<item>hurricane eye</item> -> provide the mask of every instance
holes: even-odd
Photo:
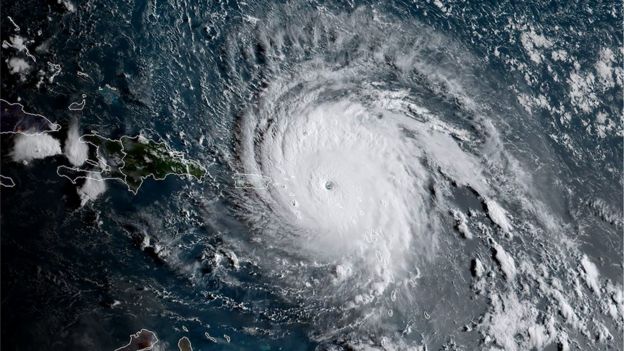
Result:
[[[327,181],[326,183],[325,181],[325,189],[330,190],[332,190],[334,188],[335,184],[331,181]]]
[[[567,226],[556,211],[545,204],[551,200],[547,190],[563,184],[534,187],[533,174],[573,174],[556,168],[559,157],[547,145],[561,136],[543,133],[546,125],[556,126],[536,112],[548,105],[542,85],[534,84],[540,75],[554,72],[550,55],[528,55],[548,65],[529,75],[516,74],[529,66],[508,56],[514,45],[526,46],[530,38],[525,36],[507,43],[488,51],[468,49],[461,36],[449,36],[445,30],[365,7],[342,13],[326,9],[309,17],[290,10],[258,20],[253,29],[232,35],[228,52],[233,68],[224,90],[246,98],[241,104],[224,105],[223,110],[235,109],[232,147],[231,171],[247,175],[252,186],[227,193],[238,208],[234,212],[260,242],[237,244],[266,275],[270,283],[285,299],[301,305],[295,313],[311,313],[312,327],[322,338],[354,338],[382,346],[385,339],[399,342],[383,349],[444,349],[419,343],[431,335],[396,330],[420,328],[414,320],[435,321],[434,334],[455,337],[457,330],[456,320],[485,320],[466,315],[476,300],[469,290],[478,289],[484,306],[498,312],[480,327],[473,324],[463,327],[491,338],[489,344],[479,348],[541,349],[532,342],[519,340],[540,329],[539,339],[559,340],[554,329],[565,331],[565,323],[583,325],[594,316],[559,322],[530,331],[520,330],[505,335],[505,343],[489,332],[509,316],[501,312],[508,307],[522,309],[517,316],[530,328],[546,320],[554,321],[558,316],[538,315],[548,298],[559,309],[552,296],[577,299],[561,289],[547,297],[532,295],[524,287],[538,291],[544,286],[530,283],[542,262],[531,260],[536,251],[553,244],[544,257],[570,256],[569,269],[577,266],[573,250],[561,253],[555,239],[566,239],[556,231]],[[575,94],[583,90],[595,94],[589,86],[598,76],[588,76],[586,81],[574,72]],[[549,49],[553,43],[536,34],[530,50]],[[540,266],[549,278],[575,274]],[[261,60],[240,53],[253,52],[255,42],[261,42]],[[503,60],[514,63],[512,71],[499,70]],[[522,89],[540,86],[537,97]],[[437,7],[460,9],[434,0]],[[510,86],[515,76],[520,77],[521,86]],[[275,259],[296,264],[275,266]],[[527,27],[513,22],[507,29]],[[576,114],[568,112],[561,122]],[[566,287],[572,292],[580,283]],[[547,109],[553,113],[565,107]]]

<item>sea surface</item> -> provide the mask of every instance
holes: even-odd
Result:
[[[69,164],[67,152],[27,162],[14,162],[15,136],[2,134],[0,174],[13,180],[16,186],[1,188],[1,344],[5,350],[114,350],[129,343],[129,335],[146,328],[159,337],[153,350],[177,350],[178,340],[186,336],[195,350],[615,350],[624,349],[623,224],[623,100],[624,62],[622,2],[548,1],[239,1],[141,0],[131,1],[2,1],[1,98],[61,125],[61,130],[48,132],[65,147],[71,129],[115,139],[139,134],[165,143],[206,167],[208,174],[201,182],[186,176],[145,180],[135,196],[122,181],[104,180],[106,186],[86,197],[77,190],[87,188],[57,175],[57,167]]]

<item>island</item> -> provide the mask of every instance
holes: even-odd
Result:
[[[67,178],[74,183],[79,179],[90,178],[89,174],[99,174],[102,180],[111,179],[123,182],[133,194],[137,193],[145,179],[151,177],[156,180],[164,180],[168,175],[187,176],[192,177],[201,182],[208,171],[199,162],[187,159],[183,153],[172,149],[166,142],[157,142],[140,135],[132,137],[124,136],[118,139],[111,139],[95,134],[82,135],[81,140],[88,144],[91,149],[87,160],[81,167],[58,166],[57,171],[58,175]]]
[[[15,138],[15,143],[20,145],[20,150],[13,150],[12,156],[14,160],[22,161],[57,154],[60,150],[60,143],[46,133],[59,131],[61,129],[60,125],[52,122],[42,115],[26,112],[23,105],[19,103],[12,103],[0,98],[0,135],[7,135],[12,138]],[[15,182],[10,176],[0,175],[0,187],[5,187],[9,188],[15,186]]]
[[[24,106],[18,103],[11,103],[3,99],[0,99],[0,134],[37,134],[61,130],[60,126],[41,115],[30,113],[24,111]]]
[[[142,329],[135,333],[130,335],[130,340],[127,344],[114,350],[115,351],[149,351],[155,349],[156,345],[159,341],[157,336],[154,332],[147,329]],[[177,344],[179,351],[193,351],[192,345],[188,337],[184,336],[178,340]],[[159,350],[161,347],[158,347]]]
[[[68,179],[75,185],[80,179],[85,180],[83,185],[78,191],[83,204],[98,197],[106,188],[100,184],[106,180],[116,180],[124,183],[133,194],[137,194],[145,179],[164,180],[168,175],[187,176],[201,182],[207,173],[206,168],[197,161],[187,159],[183,152],[174,150],[164,141],[155,141],[142,134],[111,139],[93,132],[80,136],[78,125],[76,121],[70,126],[63,150],[57,133],[61,128],[59,124],[53,122],[41,115],[26,112],[23,105],[0,99],[0,135],[7,135],[12,146],[9,152],[2,154],[10,157],[12,161],[26,165],[32,161],[58,155],[64,155],[71,164],[57,166],[57,174]],[[0,186],[8,188],[15,186],[15,180],[5,175],[0,175]],[[77,105],[70,108],[77,109]]]
[[[115,349],[115,351],[145,351],[152,350],[157,343],[158,343],[158,339],[155,333],[146,329],[142,329],[136,333],[130,335],[130,340],[128,344],[119,348]]]
[[[185,336],[181,338],[180,338],[177,344],[179,349],[179,351],[193,351],[192,345],[189,339]]]
[[[10,188],[15,186],[15,183],[13,179],[7,176],[0,175],[0,186]]]

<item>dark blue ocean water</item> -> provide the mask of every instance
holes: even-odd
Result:
[[[582,250],[599,262],[602,275],[621,285],[621,226],[597,225],[603,217],[622,214],[622,2],[445,2],[443,7],[420,1],[362,2],[255,2],[233,1],[72,1],[74,12],[62,3],[28,1],[2,2],[2,41],[19,34],[29,40],[28,47],[36,59],[27,75],[11,74],[6,62],[11,57],[24,57],[24,53],[3,45],[1,97],[60,123],[64,129],[54,135],[63,140],[71,118],[77,118],[83,131],[94,131],[112,138],[142,133],[166,142],[207,166],[211,177],[199,183],[176,177],[146,181],[136,196],[119,182],[108,182],[105,195],[82,209],[74,185],[56,175],[56,166],[68,163],[61,155],[26,166],[9,161],[11,141],[3,136],[1,174],[15,179],[15,188],[1,188],[2,215],[2,347],[8,350],[111,350],[127,343],[128,335],[144,328],[155,331],[165,348],[173,350],[180,336],[188,336],[196,350],[310,350],[349,345],[348,340],[317,341],[314,337],[317,326],[309,317],[314,314],[272,289],[271,276],[252,262],[242,262],[236,271],[224,235],[245,236],[250,229],[235,217],[236,208],[226,195],[233,178],[225,155],[236,152],[236,121],[275,72],[263,69],[263,24],[276,16],[291,26],[319,14],[381,13],[400,23],[416,23],[452,41],[474,59],[470,74],[491,89],[473,94],[485,101],[502,101],[493,109],[498,115],[531,109],[522,118],[509,118],[508,146],[529,160],[543,157],[560,166],[535,175],[544,194],[549,194],[552,179],[572,194],[563,202],[554,197],[549,205],[568,215],[570,228],[592,226],[591,234],[573,236]],[[614,84],[602,83],[596,64],[607,49],[611,52]],[[87,104],[81,112],[66,109],[85,94]],[[469,349],[478,348],[480,338],[475,333],[462,342]],[[433,348],[451,345],[452,338],[433,336]],[[523,33],[535,33],[549,39],[541,45],[538,39],[523,40]],[[574,83],[574,72],[584,79],[591,73],[594,78],[586,85]],[[475,300],[475,317],[482,313],[488,302]],[[559,49],[564,51],[569,60],[554,59]],[[606,114],[611,122],[596,122],[600,113]],[[547,145],[543,149],[525,147],[533,142]],[[526,123],[527,135],[513,135]],[[622,347],[622,339],[613,341],[614,348]],[[601,134],[599,126],[613,124]],[[240,82],[248,82],[246,89],[238,89]],[[433,323],[423,330],[437,330]],[[57,76],[53,64],[62,67]],[[152,246],[142,244],[148,236]],[[18,32],[8,16],[20,27]]]

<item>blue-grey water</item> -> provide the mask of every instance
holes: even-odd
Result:
[[[69,126],[77,120],[82,133],[93,132],[111,138],[141,134],[164,141],[205,166],[209,174],[201,183],[185,177],[146,180],[135,196],[119,181],[106,181],[107,191],[82,206],[74,184],[56,174],[57,166],[69,164],[63,154],[22,164],[11,160],[14,138],[2,134],[2,175],[13,178],[15,187],[1,189],[2,347],[8,350],[113,350],[128,343],[128,336],[144,328],[157,333],[157,350],[176,350],[178,339],[187,335],[195,350],[468,350],[479,349],[598,350],[623,348],[624,308],[622,265],[622,131],[623,42],[621,2],[368,1],[85,1],[35,2],[2,2],[2,99],[23,104],[26,111],[42,114],[64,128],[49,135],[65,141]],[[85,98],[84,110],[68,110],[68,106]],[[25,40],[26,50],[16,45],[16,36]]]

